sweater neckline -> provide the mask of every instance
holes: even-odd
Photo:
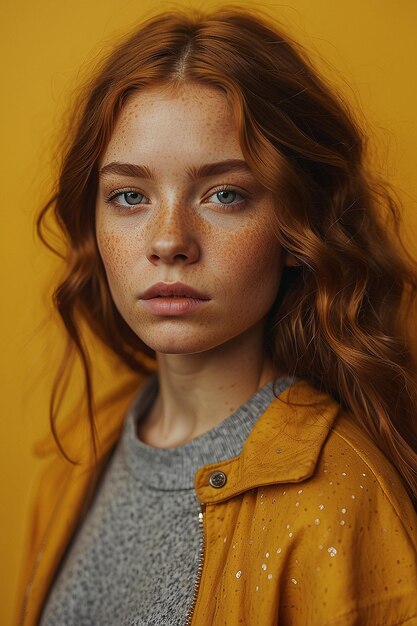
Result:
[[[137,424],[147,413],[156,398],[160,385],[157,371],[145,382],[134,399],[127,413],[121,440],[121,452],[127,467],[137,481],[154,489],[167,490],[194,489],[194,475],[201,466],[211,463],[226,460],[236,456],[242,451],[243,445],[256,422],[275,398],[296,381],[297,377],[283,376],[279,377],[260,388],[244,403],[212,429],[179,446],[170,448],[160,448],[149,445],[137,437]]]

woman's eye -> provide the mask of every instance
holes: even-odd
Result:
[[[134,191],[125,191],[127,192],[122,192],[115,195],[112,199],[114,200],[117,198],[123,198],[126,202],[126,204],[122,204],[120,201],[116,202],[122,206],[135,206],[141,204],[141,200],[146,196],[138,192]]]
[[[242,195],[236,191],[232,189],[221,189],[214,192],[211,197],[216,196],[219,201],[220,199],[220,204],[226,205],[236,204],[240,204],[244,199]],[[243,199],[239,202],[233,202],[237,195]]]

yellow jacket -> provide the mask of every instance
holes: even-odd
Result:
[[[194,486],[201,505],[200,517],[202,534],[200,566],[192,610],[187,623],[193,626],[368,626],[417,626],[417,516],[395,470],[347,412],[326,394],[318,391],[305,380],[300,380],[274,400],[257,421],[240,454],[232,459],[203,466],[195,474]],[[69,541],[88,508],[93,483],[91,466],[72,466],[56,457],[47,468],[36,495],[28,549],[25,553],[16,623],[20,626],[32,626],[38,623],[44,600]],[[102,423],[100,457],[102,470],[121,431],[122,417]]]

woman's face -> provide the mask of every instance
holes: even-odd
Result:
[[[188,84],[174,94],[157,86],[132,95],[122,111],[100,165],[101,172],[96,207],[96,235],[113,299],[121,315],[142,341],[157,352],[175,354],[197,353],[217,347],[260,324],[272,305],[278,290],[284,258],[283,250],[274,236],[272,227],[274,210],[272,194],[259,184],[244,162],[239,166],[219,165],[228,160],[243,160],[236,129],[224,95],[216,89],[196,84]],[[202,292],[208,298],[181,315],[172,305],[170,314],[152,309],[152,301],[142,299],[143,292],[159,281],[167,283],[180,281]]]

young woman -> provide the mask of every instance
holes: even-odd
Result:
[[[56,437],[63,456],[53,457],[38,490],[26,562],[23,567],[18,623],[25,626],[150,624],[324,626],[417,624],[417,543],[416,366],[405,323],[417,289],[417,269],[400,244],[398,208],[388,190],[366,167],[364,134],[345,103],[321,79],[302,49],[259,12],[228,7],[210,13],[173,11],[148,18],[104,60],[73,114],[70,144],[63,157],[57,188],[38,220],[40,228],[52,208],[68,242],[66,273],[54,296],[68,333],[69,342],[61,376],[72,350],[77,350],[84,366],[94,457],[75,464]],[[140,380],[126,413],[93,413],[92,368],[81,329],[84,322]],[[56,408],[52,402],[53,434]]]

